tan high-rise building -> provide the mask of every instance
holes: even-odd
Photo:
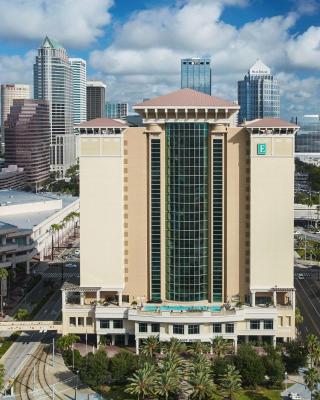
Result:
[[[2,84],[1,87],[1,125],[4,125],[10,112],[10,109],[13,104],[13,99],[30,99],[30,85],[20,84]]]
[[[243,126],[230,127],[234,115],[240,108],[236,104],[189,89],[182,90],[137,104],[133,109],[144,118],[145,128],[128,128],[117,120],[95,120],[82,124],[80,136],[81,250],[80,285],[65,285],[63,292],[63,333],[74,332],[108,336],[112,342],[125,342],[135,340],[138,352],[140,340],[157,334],[162,342],[174,337],[187,342],[198,340],[210,342],[218,335],[233,341],[236,348],[238,342],[262,340],[273,343],[295,337],[295,293],[293,283],[293,207],[294,181],[294,136],[298,126],[278,119],[255,120]]]

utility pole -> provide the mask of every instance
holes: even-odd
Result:
[[[53,336],[52,345],[53,346],[52,353],[52,367],[56,366],[55,365],[55,340]]]
[[[33,367],[33,387],[32,391],[36,390],[35,389],[35,362],[34,360]]]

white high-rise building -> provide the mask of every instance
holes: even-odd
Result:
[[[66,50],[58,42],[46,37],[42,45],[38,50],[38,54],[34,66],[34,98],[48,100],[50,104],[51,142],[51,170],[57,172],[59,176],[64,176],[67,169],[76,162],[76,145],[75,136],[73,132],[73,98],[72,75],[72,70]]]
[[[87,120],[87,113],[86,86],[87,82],[86,61],[80,58],[69,58],[72,69],[73,79],[73,120],[74,124],[78,124]]]

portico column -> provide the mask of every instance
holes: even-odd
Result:
[[[276,336],[273,336],[273,347],[276,348]]]
[[[136,340],[136,354],[139,355],[139,338],[134,339]]]
[[[84,297],[84,292],[80,292],[80,305],[84,305],[84,301],[85,295]]]
[[[66,294],[65,290],[62,290],[62,307],[63,309],[66,303]]]
[[[256,291],[254,290],[253,290],[251,292],[251,306],[254,307],[255,307],[255,302],[256,298],[255,300]]]
[[[233,342],[234,340],[234,352],[237,353],[237,338],[238,337],[234,338]]]
[[[277,306],[277,293],[275,290],[273,293],[273,300],[274,306]]]
[[[96,295],[96,300],[97,302],[100,301],[100,290],[97,290]]]
[[[128,339],[128,334],[125,334],[125,346],[128,346],[128,342],[129,338]]]
[[[115,335],[111,335],[111,343],[113,347],[115,344]]]
[[[122,294],[123,292],[122,291],[118,291],[118,304],[121,308],[122,304]]]
[[[293,290],[290,292],[290,296],[291,304],[293,308],[293,310],[295,309],[296,305],[296,301],[295,290]]]
[[[26,264],[26,274],[29,275],[30,273],[30,261],[27,261]]]

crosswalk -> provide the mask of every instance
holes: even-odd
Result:
[[[61,277],[70,278],[79,278],[80,276],[80,275],[79,271],[74,271],[72,272],[64,272],[63,274],[60,272],[40,272],[40,276],[41,275],[46,278],[63,278]]]

